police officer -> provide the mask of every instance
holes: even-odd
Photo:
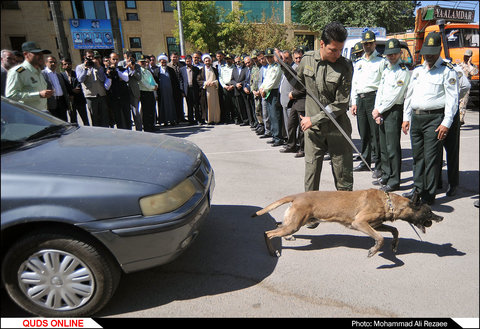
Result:
[[[441,35],[437,32],[431,32],[427,36],[420,52],[426,62],[414,69],[407,92],[404,107],[402,130],[406,135],[410,129],[413,158],[413,173],[414,187],[411,191],[402,195],[414,199],[421,196],[423,202],[430,204],[434,203],[438,180],[438,173],[440,165],[441,148],[451,126],[458,107],[458,89],[457,74],[452,65],[440,57],[441,47]]]
[[[352,53],[353,55],[351,56],[353,61],[355,61],[363,56],[364,52],[363,45],[361,42],[357,42],[354,46]]]
[[[375,106],[372,115],[379,127],[379,138],[380,142],[382,167],[383,174],[379,183],[382,184],[381,190],[388,192],[394,191],[398,189],[400,184],[401,162],[401,149],[400,142],[403,113],[403,107],[405,95],[410,78],[410,73],[408,69],[401,59],[401,51],[400,42],[396,39],[391,39],[387,42],[384,54],[388,57],[381,79],[375,101]]]
[[[352,100],[351,114],[357,116],[357,124],[362,143],[361,151],[363,156],[370,165],[372,158],[375,158],[375,167],[374,178],[379,178],[381,174],[381,169],[380,148],[378,132],[378,126],[373,119],[371,115],[374,106],[376,94],[385,64],[384,58],[376,51],[376,42],[375,34],[371,31],[367,31],[362,34],[362,43],[365,54],[357,60],[354,65],[354,73],[352,83],[352,89],[351,102]],[[367,171],[370,169],[362,162],[354,168],[354,171]]]
[[[42,49],[34,42],[29,41],[22,44],[22,50],[25,58],[24,62],[8,71],[5,96],[12,99],[26,104],[41,110],[47,110],[47,98],[53,96],[54,91],[47,89],[47,84],[41,72],[44,67],[44,54],[50,54],[50,51]]]
[[[279,101],[279,87],[282,76],[282,71],[279,64],[275,62],[274,55],[274,48],[267,48],[265,52],[265,56],[267,59],[268,65],[263,82],[259,87],[260,94],[265,101],[270,122],[270,128],[272,136],[272,140],[266,143],[272,144],[273,148],[284,144],[281,127],[282,125],[282,112],[281,105]]]
[[[318,190],[324,155],[327,151],[331,156],[335,183],[337,190],[353,190],[353,166],[352,149],[349,143],[335,125],[317,104],[311,95],[316,97],[336,119],[338,123],[350,138],[352,129],[347,113],[350,98],[352,77],[352,67],[348,60],[340,55],[347,37],[347,30],[339,22],[333,22],[326,25],[322,32],[319,51],[310,51],[305,54],[297,70],[297,75],[306,88],[307,94],[305,106],[305,116],[301,116],[300,128],[304,131],[305,153],[305,191]],[[296,84],[295,89],[302,89],[301,84]]]

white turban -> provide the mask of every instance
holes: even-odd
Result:
[[[205,59],[206,58],[210,58],[211,61],[211,57],[208,53],[204,53],[206,54],[203,54],[202,59],[203,62]]]
[[[168,61],[168,57],[164,54],[162,54],[158,56],[158,61],[163,60],[164,60]]]

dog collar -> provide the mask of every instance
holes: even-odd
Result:
[[[392,201],[388,192],[384,191],[386,198],[386,202],[392,215],[394,214],[395,209],[394,209]]]

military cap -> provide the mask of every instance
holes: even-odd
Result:
[[[363,46],[361,42],[357,42],[354,46],[353,51],[353,53],[357,53],[363,51]]]
[[[94,52],[93,50],[94,58],[101,58],[101,54],[99,52],[95,50]]]
[[[27,52],[36,53],[51,54],[51,51],[45,49],[41,49],[36,43],[31,41],[27,41],[22,44],[22,51]]]
[[[309,50],[308,46],[304,45],[301,45],[297,48],[300,49],[304,52],[304,53],[308,51],[309,51]]]
[[[265,52],[265,56],[274,56],[274,48],[267,48]]]
[[[251,54],[252,59],[253,58],[256,58],[258,55],[258,50],[253,50]]]
[[[393,38],[388,40],[385,46],[385,49],[384,54],[386,55],[399,53],[401,50],[400,41],[394,38]]]
[[[229,53],[226,53],[225,55],[225,59],[233,59],[234,57],[235,56]]]
[[[420,52],[421,55],[436,55],[440,53],[442,45],[441,37],[440,33],[436,32],[432,32],[427,35]]]
[[[362,39],[361,43],[375,42],[376,40],[375,33],[369,30],[367,31],[362,33]]]
[[[138,61],[147,61],[147,56],[143,54],[142,54],[138,56]]]

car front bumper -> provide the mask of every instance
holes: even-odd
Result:
[[[161,265],[170,262],[180,255],[193,242],[199,231],[200,226],[207,216],[210,209],[210,202],[215,184],[213,170],[211,170],[205,187],[194,195],[187,203],[177,210],[171,213],[155,216],[139,216],[98,221],[78,225],[86,230],[105,245],[115,258],[124,272],[129,273]]]

